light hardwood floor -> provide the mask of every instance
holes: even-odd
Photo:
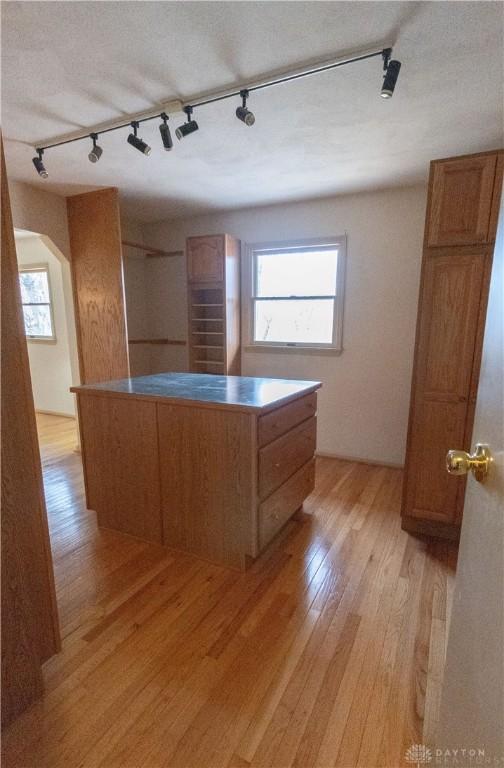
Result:
[[[75,421],[39,414],[38,421],[64,650],[44,665],[46,696],[4,733],[4,768],[162,768],[330,767],[395,768],[405,764],[404,752],[412,743],[429,742],[436,721],[456,552],[452,544],[415,539],[401,530],[399,512],[402,471],[324,458],[318,460],[316,490],[308,499],[300,521],[291,523],[265,555],[244,575],[110,531],[98,530],[94,514],[85,510],[80,456],[75,452]]]

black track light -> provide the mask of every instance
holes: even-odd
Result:
[[[33,158],[32,161],[39,176],[44,179],[47,179],[49,174],[46,170],[42,159],[43,153],[42,148],[37,150],[38,156]]]
[[[179,140],[198,130],[199,127],[196,121],[191,119],[191,116],[194,109],[190,106],[186,106],[183,110],[187,117],[187,121],[176,129],[176,135]]]
[[[151,147],[149,146],[142,140],[137,136],[137,133],[139,125],[139,121],[131,121],[131,127],[133,128],[133,132],[128,135],[127,141],[134,147],[145,155],[150,155],[151,151]]]
[[[159,127],[164,149],[167,151],[171,150],[173,147],[173,143],[170,130],[168,124],[168,115],[163,112],[160,116],[163,121]]]
[[[381,91],[381,98],[388,99],[392,97],[396,84],[401,66],[401,62],[394,60],[387,61],[386,68]]]
[[[103,149],[97,144],[98,134],[92,133],[90,137],[93,143],[93,147],[89,154],[88,153],[88,158],[90,162],[95,163],[99,160],[103,153]]]
[[[236,115],[238,119],[239,119],[248,126],[252,126],[255,122],[255,117],[253,113],[248,109],[246,104],[249,94],[248,90],[243,90],[239,92],[242,99],[242,105],[236,109]]]

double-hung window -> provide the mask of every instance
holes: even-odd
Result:
[[[254,347],[322,349],[342,351],[342,334],[346,237],[332,237],[323,239],[280,243],[267,243],[255,244],[247,246],[249,286],[247,321],[249,335],[249,344]]]
[[[23,314],[26,335],[29,340],[48,341],[56,341],[55,333],[49,277],[47,264],[38,266],[22,267],[19,273]]]

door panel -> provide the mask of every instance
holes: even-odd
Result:
[[[410,450],[415,462],[410,466],[411,480],[408,487],[408,514],[414,517],[450,523],[456,523],[460,516],[460,506],[459,499],[464,482],[461,478],[448,476],[445,469],[445,456],[451,445],[463,445],[466,404],[426,401],[419,405],[418,421],[421,426],[414,431]]]
[[[190,282],[220,282],[224,280],[224,240],[223,236],[207,236],[201,237],[189,238],[187,242],[188,254],[187,253],[188,265],[188,277]]]
[[[446,161],[435,165],[431,194],[431,212],[428,239],[428,246],[459,245],[487,242],[497,155],[493,154],[476,157],[471,160],[463,159]]]
[[[502,639],[504,635],[504,408],[502,394],[504,390],[504,212],[501,208],[491,279],[479,385],[473,433],[473,447],[476,442],[489,443],[495,461],[485,483],[479,483],[469,475],[464,510],[441,704],[440,722],[435,747],[442,749],[458,749],[458,766],[474,765],[474,761],[460,751],[466,747],[484,750],[484,764],[501,765],[504,758],[504,730],[502,726],[502,714],[504,710],[504,671],[502,652]],[[451,443],[450,448],[459,449],[461,445]]]
[[[408,459],[405,514],[413,517],[453,524],[460,519],[464,481],[455,477],[448,477],[444,469],[444,456],[454,442],[463,445],[469,402],[472,369],[478,323],[478,316],[485,269],[485,250],[427,257],[424,267],[424,278],[421,301],[421,319],[420,342],[417,354],[417,378],[414,396],[413,417]]]

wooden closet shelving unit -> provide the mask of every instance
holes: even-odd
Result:
[[[189,363],[191,372],[230,375],[239,375],[241,370],[240,359],[240,241],[228,235],[214,235],[188,238],[186,248],[187,260],[189,328]]]
[[[402,527],[408,531],[454,539],[458,539],[463,512],[466,478],[449,475],[444,465],[448,449],[470,450],[476,401],[489,286],[503,178],[504,156],[502,149],[478,154],[437,160],[431,163],[419,303],[402,508]]]

